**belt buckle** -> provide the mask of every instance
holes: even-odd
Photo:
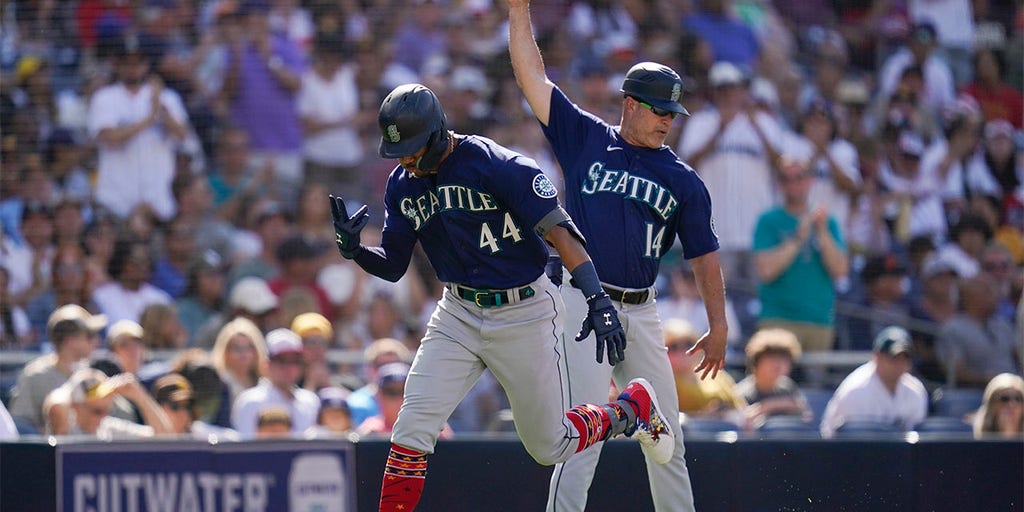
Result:
[[[477,290],[474,293],[474,301],[477,306],[481,308],[488,308],[492,305],[485,305],[481,303],[481,297],[486,296],[491,292]]]

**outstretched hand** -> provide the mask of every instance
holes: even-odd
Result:
[[[597,295],[588,299],[588,312],[579,332],[575,338],[577,342],[582,341],[588,337],[591,332],[595,332],[596,344],[596,359],[599,364],[603,363],[603,356],[606,349],[609,363],[613,366],[625,359],[624,352],[626,345],[626,337],[614,307],[607,293],[602,292]]]
[[[700,337],[693,347],[686,352],[689,356],[699,351],[703,351],[703,357],[695,369],[695,373],[701,373],[700,378],[702,380],[706,378],[710,372],[712,379],[717,378],[717,373],[724,367],[725,359],[725,354],[726,338],[724,333],[713,331],[709,331]]]
[[[349,217],[343,198],[329,195],[334,228],[336,233],[336,243],[343,257],[350,259],[354,257],[360,246],[360,232],[368,221],[368,207],[364,204]]]

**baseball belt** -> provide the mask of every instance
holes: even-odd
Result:
[[[649,288],[641,290],[626,290],[602,283],[602,287],[612,300],[626,304],[637,305],[645,303],[655,295],[653,288]]]
[[[496,307],[504,305],[516,303],[534,296],[536,293],[532,287],[528,286],[503,290],[480,290],[449,283],[447,287],[462,299],[475,303],[478,307],[485,308]]]

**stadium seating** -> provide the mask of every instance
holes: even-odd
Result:
[[[958,418],[962,418],[966,415],[975,411],[981,406],[983,398],[983,391],[979,389],[969,388],[952,388],[944,387],[935,390],[932,395],[931,400],[931,405],[932,415]]]

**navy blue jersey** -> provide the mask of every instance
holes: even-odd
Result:
[[[717,250],[718,241],[712,225],[710,196],[702,180],[666,146],[656,149],[632,146],[623,139],[616,128],[580,109],[555,86],[552,93],[548,126],[542,127],[563,170],[565,181],[565,207],[573,221],[587,239],[589,252],[602,282],[625,288],[646,288],[654,283],[662,255],[671,248],[678,235],[685,258],[690,259]]]
[[[543,273],[548,251],[546,243],[534,230],[540,221],[559,207],[554,186],[544,175],[533,160],[505,148],[485,137],[466,135],[442,163],[436,175],[423,178],[411,177],[400,165],[391,173],[386,186],[384,232],[398,234],[400,239],[419,240],[439,279],[481,289],[506,289],[530,283]]]

